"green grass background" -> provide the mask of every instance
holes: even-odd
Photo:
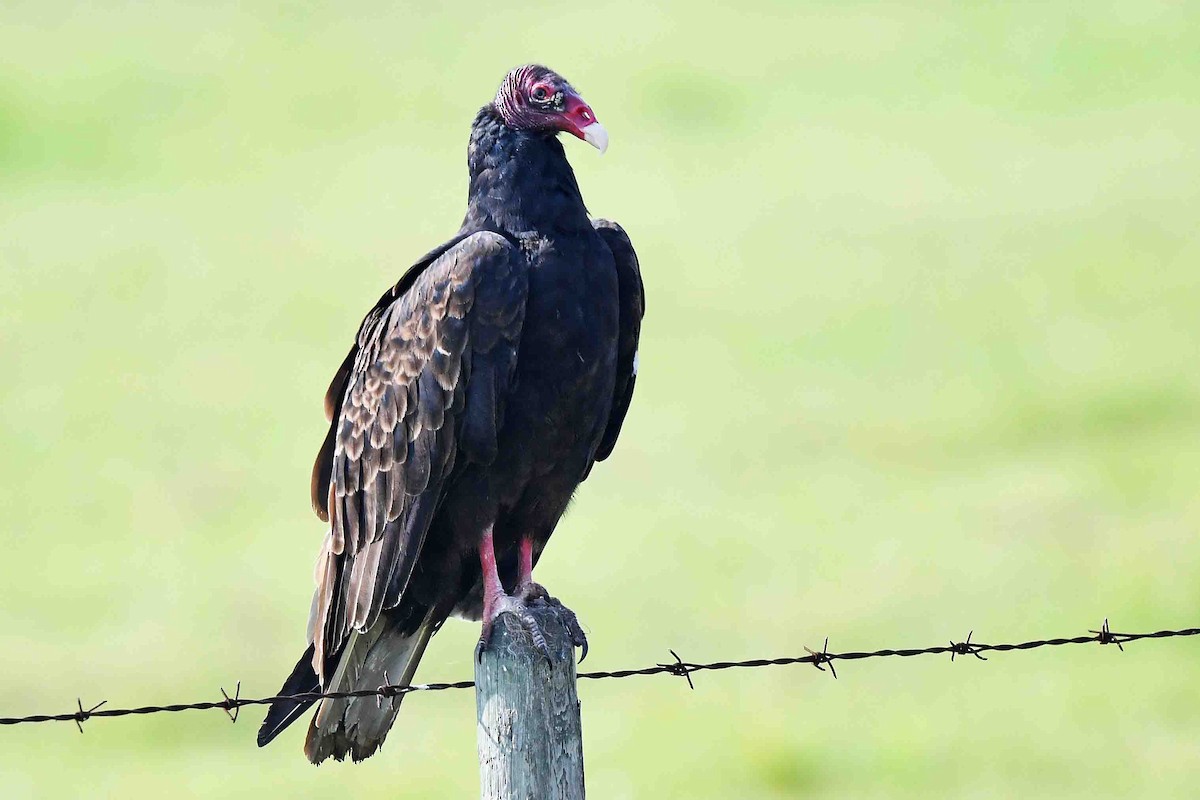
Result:
[[[669,646],[691,661],[796,654],[828,637],[835,650],[930,645],[967,635],[993,641],[1080,633],[1110,615],[1117,630],[1188,626],[1200,621],[1200,87],[1200,6],[1184,3],[669,3],[95,4],[9,0],[0,11],[0,670],[0,715],[69,711],[77,698],[119,706],[215,698],[240,678],[244,695],[272,694],[301,650],[320,525],[308,509],[308,469],[324,429],[320,398],[364,311],[416,256],[454,232],[464,205],[467,124],[510,66],[540,59],[573,80],[612,132],[609,155],[566,142],[591,210],[625,225],[640,253],[648,298],[637,396],[616,454],[585,484],[540,568],[540,578],[579,612],[591,633],[593,669],[662,662]],[[994,656],[986,663],[939,658],[842,664],[836,682],[806,666],[699,675],[694,693],[670,676],[582,684],[588,786],[594,798],[1180,797],[1200,780],[1200,650],[1191,640]],[[307,765],[300,724],[265,751],[253,746],[261,710],[154,716],[0,729],[2,797],[463,798],[477,793],[473,696],[468,691],[412,696],[383,752],[363,765]],[[418,679],[469,678],[476,626],[452,622],[433,643]]]

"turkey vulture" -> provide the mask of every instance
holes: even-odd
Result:
[[[580,482],[612,451],[632,396],[644,299],[638,261],[626,233],[614,222],[590,219],[557,133],[566,131],[605,152],[608,136],[591,109],[564,78],[541,65],[525,65],[507,73],[495,97],[474,118],[468,146],[469,188],[467,210],[459,233],[418,260],[370,310],[324,398],[329,428],[314,465],[311,488],[314,510],[329,525],[318,558],[308,632],[310,644],[279,694],[374,689],[386,683],[409,684],[430,638],[451,614],[483,621],[482,648],[499,613],[512,612],[545,645],[527,605],[554,601],[532,578],[532,569]],[[309,729],[304,751],[311,761],[365,759],[378,749],[396,716],[396,706],[370,697],[321,701]],[[257,737],[262,747],[313,704],[281,700],[271,706]],[[565,612],[577,646],[587,646],[573,614]]]

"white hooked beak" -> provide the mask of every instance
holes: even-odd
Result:
[[[604,154],[608,146],[608,134],[604,126],[597,122],[594,122],[583,127],[580,131],[584,140]]]

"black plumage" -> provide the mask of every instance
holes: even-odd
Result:
[[[590,109],[564,79],[544,67],[529,64],[507,74],[494,101],[480,110],[470,131],[468,209],[458,234],[419,260],[369,311],[325,398],[330,427],[313,469],[313,508],[329,526],[318,560],[308,648],[280,693],[349,690],[410,681],[429,638],[451,614],[484,620],[485,630],[502,610],[521,614],[524,604],[546,595],[531,579],[532,567],[580,482],[613,448],[632,396],[644,299],[637,258],[625,232],[613,222],[590,220],[557,132],[569,132],[604,150],[608,137]],[[395,717],[395,707],[370,699],[322,701],[310,729],[305,751],[311,760],[365,758],[377,749]],[[259,733],[259,745],[269,742],[310,704],[282,701],[272,706]]]

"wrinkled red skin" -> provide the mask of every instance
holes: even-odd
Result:
[[[565,132],[584,140],[583,128],[598,121],[591,108],[566,80],[552,70],[538,65],[529,65],[510,72],[498,90],[494,103],[506,125],[516,130]],[[536,94],[540,89],[545,99],[539,101]]]

